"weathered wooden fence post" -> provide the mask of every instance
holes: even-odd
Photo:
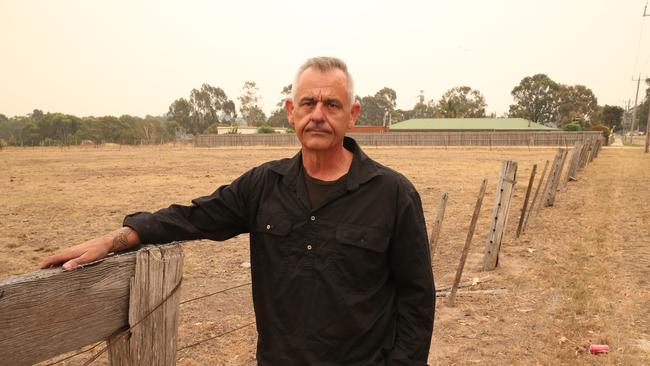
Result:
[[[448,194],[444,193],[441,197],[437,207],[437,215],[432,227],[429,242],[431,260],[433,260],[434,255],[436,251],[438,243],[438,239],[440,234],[445,212],[446,206],[448,199]]]
[[[589,159],[589,163],[591,163],[597,155],[597,153],[600,147],[601,143],[602,143],[600,139],[599,139],[595,141]]]
[[[109,365],[114,366],[130,366],[143,365],[170,366],[176,364],[176,339],[178,324],[178,312],[180,293],[177,289],[182,278],[183,252],[179,245],[169,247],[150,247],[137,253],[134,277],[131,282],[128,325],[133,328],[127,336],[123,336],[119,333],[108,340],[109,346]]]
[[[113,346],[109,357],[113,365],[173,365],[175,361],[176,310],[178,306],[179,294],[177,290],[182,273],[182,250],[179,245],[166,245],[147,248],[137,252],[120,253],[70,271],[62,271],[60,267],[0,280],[0,365],[22,366],[31,365],[109,338],[117,334],[127,334],[122,340],[128,344],[129,353],[122,353],[120,357],[131,357],[135,351],[130,340],[146,338],[148,342],[133,359],[118,358]],[[126,333],[122,331],[135,324],[132,319],[145,315],[158,305],[162,304],[142,322]],[[149,258],[136,264],[136,256]],[[89,361],[101,353],[97,352]]]
[[[503,236],[505,232],[510,204],[516,183],[517,162],[513,161],[504,161],[497,189],[495,203],[491,218],[491,226],[486,240],[483,270],[492,270],[498,265],[498,257]]]
[[[586,165],[588,161],[589,152],[591,149],[591,140],[587,140],[583,146],[583,150],[581,153],[580,161],[579,165],[579,169],[583,169]]]
[[[568,153],[568,149],[560,149],[561,156],[557,170],[556,174],[552,178],[551,185],[549,189],[548,194],[545,198],[547,199],[544,202],[546,206],[553,206],[557,191],[559,190],[559,185],[561,181],[561,178],[564,165]]]
[[[597,158],[598,156],[598,154],[601,148],[603,143],[602,140],[598,140],[597,143],[595,151],[594,158]]]
[[[533,186],[537,168],[537,164],[534,164],[531,173],[524,200],[524,204],[521,213],[519,223],[517,228],[516,237],[519,237],[522,231],[529,200],[530,194]]]
[[[448,305],[453,307],[455,303],[455,298],[457,290],[461,280],[462,274],[473,236],[480,211],[487,184],[487,179],[483,179],[480,188],[475,207],[468,231],[468,232],[455,277],[448,300]]]
[[[576,174],[578,169],[579,161],[582,149],[582,142],[576,141],[574,148],[572,152],[572,155],[567,168],[567,173],[563,182],[563,187],[567,187],[566,186],[570,180],[576,180]]]
[[[535,208],[536,208],[537,200],[540,190],[545,178],[547,169],[549,164],[549,160],[546,160],[541,176],[531,203],[531,205],[526,216],[522,230],[524,233],[528,225],[529,221],[533,216]]]
[[[556,154],[548,176],[544,191],[543,192],[541,201],[542,205],[541,207],[545,207],[549,206],[550,197],[555,186],[555,183],[559,176],[561,172],[561,168],[560,164],[562,163],[564,155],[564,149],[560,148]]]

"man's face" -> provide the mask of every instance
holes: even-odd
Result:
[[[347,80],[343,71],[336,69],[324,72],[309,67],[302,73],[294,86],[295,90],[295,100],[288,98],[285,103],[288,114],[288,120],[294,127],[298,138],[305,149],[316,151],[324,151],[341,145],[346,131],[353,127],[360,111],[360,105],[349,100],[347,90]]]

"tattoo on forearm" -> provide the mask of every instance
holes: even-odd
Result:
[[[128,235],[131,231],[131,229],[126,227],[116,230],[113,234],[112,249],[115,251],[127,248],[128,246]]]

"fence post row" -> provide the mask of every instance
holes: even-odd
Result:
[[[516,183],[517,161],[504,161],[502,167],[501,173],[497,189],[495,203],[491,218],[491,227],[486,239],[483,269],[487,271],[495,269],[498,263],[498,257],[501,244],[505,231],[511,199],[513,194]]]
[[[182,251],[178,245],[146,247],[138,252],[138,262],[136,266],[136,251],[108,257],[102,261],[69,271],[55,268],[0,280],[0,363],[15,366],[31,365],[109,338],[133,324],[133,320],[148,312],[157,305],[154,301],[164,298],[179,282],[182,269]],[[131,338],[149,337],[148,344],[156,344],[166,349],[156,348],[157,355],[147,359],[161,360],[161,363],[142,363],[132,357],[146,357],[130,353],[131,360],[112,358],[114,365],[139,365],[150,364],[173,365],[175,361],[170,361],[174,348],[171,336],[176,334],[177,319],[174,310],[178,305],[178,291],[173,295],[143,322],[131,330]],[[144,271],[145,264],[139,259],[143,256],[149,257]],[[151,290],[143,292],[144,287]],[[151,327],[146,323],[155,323]]]

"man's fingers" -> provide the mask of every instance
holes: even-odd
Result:
[[[107,256],[110,242],[110,237],[100,237],[72,247],[62,250],[61,252],[47,258],[40,264],[40,268],[47,268],[53,266],[59,265],[63,263],[63,270],[69,270],[75,268],[76,266],[92,262]]]
[[[70,270],[76,268],[77,266],[93,262],[98,259],[97,253],[93,252],[89,250],[82,254],[82,255],[72,259],[63,264],[63,270]]]
[[[65,251],[52,256],[51,256],[47,258],[39,265],[41,269],[47,268],[58,265],[70,259],[72,257]]]
[[[74,246],[76,247],[71,247],[64,250],[54,255],[47,258],[40,264],[40,268],[48,268],[52,266],[56,266],[61,264],[72,259],[82,256],[86,252],[79,246]]]
[[[71,270],[75,268],[79,265],[79,258],[75,258],[75,259],[70,260],[65,263],[64,263],[62,267],[64,271]]]

